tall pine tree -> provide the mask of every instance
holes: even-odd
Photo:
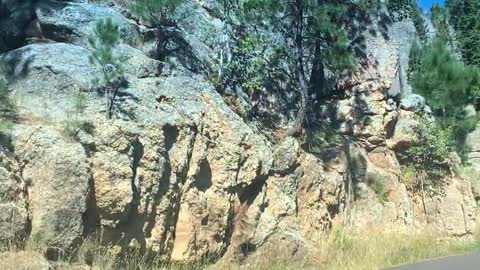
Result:
[[[466,64],[475,65],[480,66],[480,1],[476,0],[446,0],[446,6],[450,15],[450,21],[456,31],[456,38],[460,44],[460,48],[463,59]]]
[[[280,4],[275,0],[246,0],[243,4],[243,16],[248,16],[259,25],[263,25],[280,37],[285,46],[276,48],[286,62],[288,75],[294,87],[298,91],[299,101],[298,108],[294,124],[289,133],[292,135],[300,132],[304,126],[310,105],[309,90],[324,79],[326,69],[337,74],[343,71],[356,67],[356,60],[348,33],[345,29],[345,21],[347,14],[353,10],[365,10],[378,8],[378,2],[374,0],[353,1],[349,0],[290,0],[284,1]]]

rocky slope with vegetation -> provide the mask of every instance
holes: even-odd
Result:
[[[0,242],[8,245],[32,242],[46,247],[45,256],[52,260],[75,249],[87,239],[95,238],[114,255],[140,251],[167,261],[186,262],[205,259],[242,261],[253,256],[262,256],[277,246],[285,247],[287,256],[295,257],[321,241],[332,228],[372,229],[410,234],[433,230],[446,236],[470,238],[476,229],[480,191],[477,177],[479,138],[478,130],[469,135],[470,149],[457,149],[473,166],[465,170],[449,138],[446,118],[431,122],[438,110],[457,118],[467,107],[474,116],[474,99],[460,97],[447,106],[421,90],[439,86],[421,84],[434,77],[420,77],[422,69],[436,70],[427,64],[426,52],[411,56],[413,44],[435,44],[436,37],[443,37],[441,22],[448,24],[448,38],[457,30],[445,21],[432,21],[419,13],[416,6],[405,9],[383,2],[366,10],[347,1],[348,12],[334,21],[344,27],[328,29],[329,33],[344,29],[354,56],[353,68],[339,68],[342,50],[338,43],[324,49],[336,59],[318,70],[308,54],[299,74],[311,72],[310,83],[320,77],[322,89],[296,92],[303,81],[295,74],[285,75],[291,66],[285,56],[275,58],[276,44],[289,45],[270,21],[262,28],[253,28],[254,20],[242,18],[234,1],[177,1],[166,1],[166,8],[157,10],[158,16],[147,16],[137,4],[149,1],[2,1],[0,5],[0,57],[4,71],[2,102],[2,147],[0,154]],[[474,92],[480,80],[468,77],[465,92]],[[460,135],[460,128],[452,126],[452,133]],[[453,57],[449,60],[460,66],[460,59]],[[253,35],[241,31],[242,26]]]

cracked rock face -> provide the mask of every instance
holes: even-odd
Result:
[[[30,222],[29,217],[30,217],[28,207],[28,195],[26,191],[26,185],[18,171],[19,171],[19,165],[7,149],[1,149],[0,154],[0,243],[3,244],[11,242],[21,241],[27,236]]]
[[[470,232],[475,220],[475,202],[468,185],[453,178],[444,196],[433,197],[426,215],[419,214],[418,198],[409,193],[400,179],[400,168],[395,152],[410,140],[404,131],[410,126],[409,112],[399,109],[387,92],[398,75],[398,39],[391,40],[382,35],[367,36],[367,50],[378,63],[369,65],[368,70],[350,79],[345,98],[333,104],[342,135],[358,138],[335,148],[327,149],[319,157],[306,153],[295,138],[287,138],[275,144],[262,135],[254,123],[247,123],[230,108],[201,73],[195,73],[178,64],[181,60],[164,63],[149,58],[143,51],[148,42],[144,42],[140,27],[113,6],[96,7],[94,3],[62,3],[52,9],[38,9],[40,23],[48,27],[48,42],[32,44],[1,55],[0,59],[14,69],[14,79],[11,84],[12,94],[22,102],[18,112],[20,122],[13,131],[12,144],[13,152],[0,151],[0,196],[0,210],[0,241],[28,235],[67,250],[95,231],[102,235],[102,243],[119,252],[136,248],[162,255],[166,260],[189,261],[209,256],[240,257],[284,243],[292,253],[299,253],[335,223],[364,227],[376,225],[403,231],[427,228],[422,220],[428,219],[433,228],[444,228],[449,235],[461,236]],[[90,24],[110,13],[121,26],[124,41],[115,51],[127,56],[126,71],[127,86],[121,89],[115,104],[113,120],[106,120],[102,94],[90,88],[98,70],[88,62],[89,49],[85,42]],[[200,40],[192,27],[186,31],[186,41],[192,40],[193,54],[203,54],[212,44]],[[87,97],[85,113],[72,116],[72,94],[82,91]],[[65,124],[73,120],[85,121],[90,127],[71,137],[63,133]],[[209,28],[209,13],[200,6],[191,20],[198,20],[198,28]],[[371,187],[380,177],[385,183],[385,195],[382,203]],[[211,59],[206,54],[195,57],[208,63]],[[395,25],[388,33],[402,25]]]
[[[87,202],[90,198],[90,170],[85,152],[81,145],[67,141],[56,131],[39,126],[17,127],[23,130],[14,138],[13,143],[15,156],[18,161],[23,179],[28,182],[28,203],[31,214],[31,236],[42,243],[47,243],[53,247],[66,248],[78,243],[84,236],[87,210]]]

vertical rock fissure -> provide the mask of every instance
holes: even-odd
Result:
[[[166,240],[169,232],[171,232],[172,236],[171,246],[169,250],[171,255],[171,251],[173,250],[173,246],[175,242],[177,225],[178,223],[180,211],[182,200],[182,192],[184,192],[179,184],[184,184],[187,178],[189,170],[191,166],[193,151],[195,148],[196,143],[199,132],[196,126],[189,126],[190,136],[189,136],[185,163],[185,167],[181,171],[175,172],[177,180],[173,188],[175,195],[172,199],[172,205],[176,206],[169,209],[169,216],[171,216],[171,223],[169,227],[173,229],[170,231],[166,229],[162,237],[162,243]],[[178,139],[178,132],[177,127],[170,126],[169,130],[164,128],[164,133],[172,133],[175,137],[170,137],[170,143],[166,143],[167,162],[170,169],[169,168],[170,173],[165,175],[165,177],[170,177],[173,172],[170,166],[170,161],[169,152]]]
[[[250,241],[254,232],[252,226],[249,222],[247,213],[250,207],[261,193],[267,184],[268,179],[271,175],[271,173],[266,174],[262,174],[262,163],[257,170],[257,176],[250,185],[245,188],[242,192],[238,194],[240,203],[240,207],[236,213],[232,205],[229,219],[228,232],[225,236],[225,247],[226,245],[225,253],[229,253],[237,255],[240,255],[240,259],[255,251],[256,247]]]
[[[133,196],[132,203],[134,207],[138,207],[138,202],[140,194],[139,193],[136,181],[138,180],[137,177],[137,171],[140,164],[140,162],[144,154],[144,147],[138,138],[133,142],[132,147],[132,158],[133,156],[132,165],[132,177],[131,181]]]
[[[82,217],[82,219],[84,230],[83,234],[84,238],[88,237],[90,235],[95,232],[96,228],[99,223],[100,218],[97,212],[96,207],[97,203],[96,202],[95,187],[95,183],[93,177],[90,172],[90,176],[88,180],[88,195],[87,193],[88,198],[86,202],[86,208],[85,212]]]
[[[96,231],[97,227],[100,223],[100,216],[98,215],[96,206],[97,206],[95,190],[96,190],[94,178],[93,177],[91,165],[88,165],[89,174],[88,185],[88,190],[85,213],[83,214],[82,219],[84,231],[83,232],[83,237],[86,238],[92,234]],[[87,160],[92,158],[92,154],[95,150],[95,147],[81,143],[82,148],[83,147]]]
[[[138,208],[140,204],[140,194],[138,188],[139,182],[140,180],[138,176],[138,169],[141,163],[141,159],[143,158],[144,154],[144,147],[139,138],[135,138],[137,139],[132,143],[132,177],[131,181],[132,193],[133,194],[130,208],[130,212],[128,216],[129,229],[134,231],[132,237],[138,240],[142,249],[146,249],[146,245],[145,234],[143,228],[143,223],[141,217],[139,216],[139,212]]]

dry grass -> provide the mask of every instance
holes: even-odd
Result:
[[[476,251],[480,251],[480,238],[469,240],[447,239],[433,233],[414,234],[410,235],[395,233],[385,233],[375,230],[371,230],[367,232],[355,233],[349,232],[341,229],[337,229],[332,232],[329,238],[325,240],[322,248],[320,248],[318,257],[326,259],[322,269],[351,270],[361,270],[382,269],[388,267],[420,261],[428,259],[446,256],[462,254]]]
[[[222,265],[212,266],[210,270],[226,269],[231,270],[237,269],[254,270],[292,270],[297,269],[308,270],[312,269],[333,270],[365,270],[382,269],[394,266],[447,256],[464,254],[471,252],[480,252],[480,233],[476,234],[469,240],[462,240],[442,237],[433,233],[415,234],[408,235],[397,233],[386,233],[382,231],[373,229],[368,231],[355,232],[342,229],[334,229],[330,234],[318,242],[316,247],[312,247],[301,261],[288,261],[288,256],[279,248],[241,267],[232,265],[228,266]]]
[[[408,235],[396,233],[387,233],[377,230],[354,232],[339,228],[333,230],[329,235],[323,238],[314,246],[310,248],[308,254],[302,254],[302,258],[292,261],[286,254],[287,252],[280,247],[256,258],[249,260],[242,266],[224,262],[216,265],[209,265],[205,262],[186,265],[166,265],[162,263],[160,258],[147,260],[145,256],[135,252],[128,256],[120,259],[113,253],[107,249],[100,246],[97,241],[88,240],[79,248],[75,254],[62,258],[60,262],[50,262],[56,269],[69,270],[85,269],[98,270],[147,270],[174,269],[181,270],[186,269],[231,270],[237,269],[268,270],[320,269],[331,270],[364,270],[381,269],[396,265],[405,264],[438,257],[462,254],[470,252],[480,252],[480,233],[473,236],[471,240],[465,240],[447,239],[434,234]],[[13,249],[0,254],[0,269],[8,270],[27,269],[33,270],[40,269],[47,269],[49,263],[40,255],[46,250],[28,246],[25,250],[19,251]]]
[[[35,252],[27,251],[8,251],[0,253],[0,269],[7,270],[33,270],[48,269],[49,265],[48,261],[45,260],[41,254]]]

